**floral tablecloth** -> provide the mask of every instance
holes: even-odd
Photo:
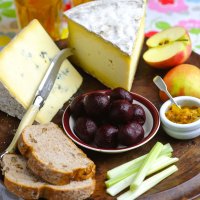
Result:
[[[146,36],[150,36],[155,33],[155,32],[160,31],[172,26],[183,26],[188,30],[191,37],[193,49],[196,53],[200,54],[200,0],[149,0],[148,3],[147,15],[146,26]]]
[[[192,40],[193,49],[196,53],[200,54],[200,0],[148,0],[147,12],[146,25],[146,36],[148,37],[157,32],[165,29],[171,26],[183,26],[188,29]],[[16,33],[18,30],[16,20],[16,16],[14,6],[12,0],[0,0],[0,49],[4,47]],[[71,5],[70,6],[69,0],[64,0],[63,2],[65,6],[64,7],[65,10],[70,9]],[[66,36],[66,31],[63,31],[62,39]]]

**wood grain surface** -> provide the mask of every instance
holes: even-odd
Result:
[[[96,190],[89,200],[111,200],[116,199],[116,197],[112,197],[106,194],[104,184],[106,172],[112,168],[144,154],[150,150],[157,141],[164,143],[170,143],[174,150],[173,155],[179,158],[181,160],[176,164],[179,170],[143,195],[138,199],[159,200],[171,200],[200,199],[200,137],[191,140],[183,141],[174,139],[167,136],[161,127],[153,139],[141,147],[128,152],[117,154],[104,154],[83,149],[86,154],[94,161],[97,167],[96,178]],[[148,99],[159,109],[162,103],[158,96],[158,90],[152,81],[152,80],[155,75],[159,75],[163,76],[168,70],[158,70],[150,67],[140,58],[136,75],[133,84],[132,91],[141,95]],[[9,144],[18,125],[19,121],[18,119],[11,117],[0,111],[0,152],[2,152]],[[76,94],[76,96],[85,92],[97,89],[106,89],[106,87],[104,86],[95,79],[81,71],[80,72],[84,78],[84,82],[80,89]],[[200,56],[194,53],[193,53],[187,62],[200,67]],[[62,115],[67,103],[66,103],[53,120],[56,123],[62,127],[61,120]],[[64,47],[64,43],[59,43],[60,47]],[[143,51],[147,48],[144,46]]]

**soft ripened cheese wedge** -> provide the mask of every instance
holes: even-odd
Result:
[[[72,58],[72,62],[79,66],[110,88],[122,87],[128,90],[131,89],[139,58],[143,42],[144,34],[144,26],[145,4],[144,0],[101,0],[97,1],[86,3],[64,12],[67,18],[69,30],[69,39],[68,37],[69,46],[74,48],[75,52]]]
[[[58,47],[56,45],[37,20],[34,20],[16,36],[0,53],[0,82],[1,80],[0,89],[0,110],[1,110],[13,116],[22,117],[26,108],[31,104],[35,93],[51,61],[59,51]],[[67,59],[62,64],[53,87],[44,105],[37,115],[36,120],[41,123],[49,122],[68,99],[75,93],[82,83],[82,78]]]

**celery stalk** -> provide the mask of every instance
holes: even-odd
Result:
[[[110,187],[106,190],[108,194],[112,195],[110,196],[114,196],[116,195],[124,189],[128,187],[133,181],[136,175],[136,173],[134,173],[124,179],[120,181],[114,185]],[[178,161],[180,159],[176,158],[170,158],[166,156],[160,156],[152,166],[150,169],[150,170],[147,175],[149,175],[158,171]]]
[[[113,178],[110,179],[105,182],[106,186],[106,187],[110,187],[123,179],[131,175],[132,174],[137,172],[141,165],[141,163],[139,162],[137,163],[131,168],[130,167],[124,171],[123,171]]]
[[[171,158],[165,156],[161,156],[157,163],[156,161],[150,169],[147,175],[150,175],[170,165],[178,161],[179,159],[177,157]]]
[[[162,155],[166,155],[166,154],[174,152],[173,151],[173,150],[172,146],[168,143],[166,144],[165,144],[161,152],[160,157]]]
[[[147,155],[147,154],[144,155],[128,162],[116,167],[112,169],[107,172],[107,178],[109,178],[110,179],[115,177],[119,175],[120,172],[121,174],[121,172],[126,170],[130,167],[135,165],[141,162],[142,163],[145,158]]]
[[[115,196],[116,195],[129,186],[130,186],[130,185],[133,181],[136,175],[136,173],[133,173],[133,174],[127,177],[114,185],[106,189],[106,192],[112,196]]]
[[[148,154],[146,154],[142,156],[132,160],[119,166],[112,169],[107,172],[107,178],[111,179],[112,178],[116,177],[121,173],[124,171],[125,171],[129,168],[135,168],[133,167],[139,163],[141,164],[139,165],[141,165]],[[173,150],[170,144],[165,144],[159,156],[164,155],[168,155],[170,156],[173,151]]]
[[[119,174],[119,175],[113,178],[108,180],[105,182],[106,186],[106,187],[110,187],[115,184],[124,179],[132,174],[137,172],[141,166],[143,164],[139,162],[140,163],[137,163],[133,166],[135,167],[130,168],[130,166],[127,170],[120,173]],[[159,156],[161,157],[158,157],[158,162],[155,162],[159,164],[157,165],[161,164],[159,162],[159,159],[163,157],[163,156]],[[166,156],[165,156],[164,157],[170,158]]]
[[[135,191],[132,191],[130,190],[121,195],[116,199],[119,200],[133,200],[135,199],[150,189],[156,185],[164,179],[172,174],[178,170],[178,168],[174,165],[173,165],[153,176],[144,181]]]
[[[144,160],[144,161],[139,170],[137,173],[137,174],[134,180],[131,184],[130,186],[130,190],[132,191],[138,188],[141,183],[142,183],[146,176],[152,165],[156,160],[158,156],[162,150],[163,146],[163,144],[159,142],[157,142],[151,150],[147,156]]]

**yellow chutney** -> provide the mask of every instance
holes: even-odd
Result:
[[[188,124],[197,121],[199,118],[200,120],[200,107],[192,106],[193,107],[186,106],[182,106],[180,110],[174,103],[168,110],[165,114],[167,118],[171,121],[175,123],[182,124]]]

